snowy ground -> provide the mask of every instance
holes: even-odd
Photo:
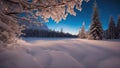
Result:
[[[0,50],[0,68],[120,68],[120,42],[119,40],[109,41],[96,41],[90,40],[74,39],[68,38],[64,39],[60,38],[56,38],[52,39],[52,38],[47,39],[47,38],[42,39],[36,38],[27,38],[26,41],[21,40],[18,42],[22,45],[24,45],[23,49]]]

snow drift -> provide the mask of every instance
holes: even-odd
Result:
[[[90,40],[72,39],[63,39],[58,38],[50,39],[52,38],[47,39],[31,38],[26,38],[25,41],[21,40],[17,41],[23,46],[21,48],[11,49],[1,49],[0,52],[0,68],[120,68],[120,42],[116,40],[114,41],[96,41]]]

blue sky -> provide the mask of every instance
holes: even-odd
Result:
[[[94,0],[91,0],[87,3],[85,2],[84,1],[82,6],[83,10],[81,12],[77,10],[74,10],[78,13],[77,14],[76,16],[68,15],[69,16],[65,19],[67,20],[63,20],[58,23],[55,23],[53,20],[49,19],[49,22],[46,23],[49,29],[55,29],[56,31],[60,31],[60,30],[62,27],[64,32],[68,32],[72,34],[78,34],[78,32],[81,27],[83,22],[85,22],[85,27],[87,31],[89,29],[89,25],[90,25],[93,12],[93,6]],[[117,18],[120,13],[120,0],[97,0],[98,7],[100,18],[100,20],[104,29],[107,29],[108,27],[109,21],[109,17],[112,16],[114,17],[115,22],[117,22]]]

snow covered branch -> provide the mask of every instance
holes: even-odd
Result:
[[[65,19],[67,16],[69,12],[71,15],[76,15],[75,11],[74,10],[75,6],[76,8],[77,9],[81,11],[82,9],[81,7],[83,0],[29,0],[31,1],[25,0],[1,0],[1,4],[0,4],[2,7],[2,11],[3,9],[4,13],[9,14],[16,14],[18,13],[31,11],[35,10],[39,11],[35,14],[38,16],[42,16],[41,17],[45,19],[43,20],[48,20],[50,17],[57,22],[58,22],[62,19]],[[88,0],[84,0],[87,2],[88,2]]]

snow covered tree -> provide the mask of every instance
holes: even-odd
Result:
[[[6,47],[8,43],[9,44],[10,44],[16,41],[16,37],[20,36],[22,27],[18,25],[16,20],[13,19],[15,18],[10,17],[12,16],[6,15],[2,12],[0,10],[0,47],[3,46],[1,47]],[[6,44],[5,45],[5,43],[6,43]]]
[[[88,39],[97,40],[102,40],[103,38],[103,31],[102,26],[99,19],[99,13],[98,15],[97,4],[95,0],[94,7],[94,11],[92,19],[92,21],[89,31],[89,35]]]
[[[0,46],[3,46],[2,42],[3,43],[9,44],[14,42],[17,36],[19,36],[21,33],[21,26],[20,26],[16,23],[18,23],[18,16],[17,18],[16,14],[23,13],[23,12],[28,13],[32,15],[32,17],[37,18],[39,17],[37,16],[39,16],[45,20],[46,21],[50,18],[51,18],[57,22],[58,22],[63,19],[67,19],[66,18],[68,14],[75,15],[76,15],[75,11],[74,10],[75,6],[76,8],[77,9],[81,11],[82,8],[81,7],[83,0],[0,0]],[[22,19],[26,19],[28,20],[32,19],[30,17],[24,18],[26,17],[22,18]],[[34,14],[33,11],[36,11]],[[84,0],[87,1],[89,0]]]
[[[117,32],[117,38],[120,39],[120,17],[119,15],[117,25],[117,29],[116,34]]]
[[[112,16],[111,15],[110,20],[108,31],[108,39],[115,39],[116,35],[116,29],[114,20]]]
[[[85,27],[85,23],[83,23],[82,27],[79,32],[78,36],[80,37],[78,38],[85,39],[86,38],[86,34]]]
[[[108,30],[109,29],[105,30],[104,31],[104,36],[103,34],[104,38],[104,39],[108,39],[108,32],[109,34]]]
[[[62,27],[60,32],[63,33],[63,29]]]

